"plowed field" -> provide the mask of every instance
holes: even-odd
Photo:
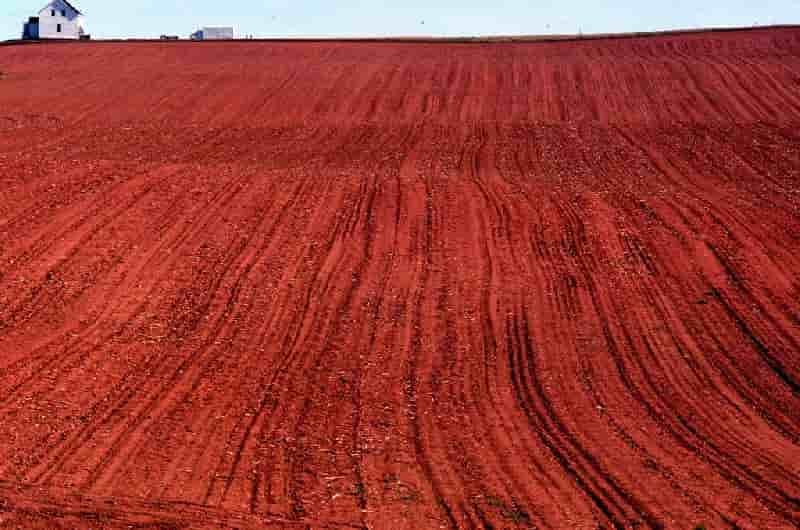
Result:
[[[86,43],[0,46],[0,528],[235,528],[504,529],[695,528],[791,529],[800,524],[800,29],[782,29],[550,43],[366,42]]]

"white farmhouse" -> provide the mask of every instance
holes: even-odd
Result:
[[[38,16],[32,17],[24,24],[22,39],[79,39],[85,36],[82,13],[67,0],[52,0],[38,12]]]

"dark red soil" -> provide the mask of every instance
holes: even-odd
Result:
[[[175,527],[436,529],[441,528],[705,528],[788,529],[800,524],[800,29],[773,30],[559,43],[88,43],[0,47],[0,509],[0,527],[71,528]]]

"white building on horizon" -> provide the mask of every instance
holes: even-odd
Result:
[[[190,37],[193,40],[229,40],[234,39],[234,31],[232,27],[204,27],[199,30],[191,34]]]
[[[79,39],[86,36],[83,26],[83,14],[67,0],[52,0],[38,12],[38,16],[31,17],[24,25],[22,38],[26,40],[47,39]]]

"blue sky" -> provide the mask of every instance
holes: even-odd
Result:
[[[72,0],[86,15],[86,28],[94,37],[156,37],[164,32],[186,36],[195,28],[204,25],[234,25],[238,36],[251,34],[262,37],[287,36],[488,35],[619,32],[714,26],[745,26],[759,24],[800,23],[800,0],[674,0],[655,3],[645,0],[608,0],[601,2],[590,0],[400,0],[391,3],[365,0],[132,0],[121,2],[109,0]],[[40,9],[48,0],[0,0],[0,40],[19,37],[22,21]]]

